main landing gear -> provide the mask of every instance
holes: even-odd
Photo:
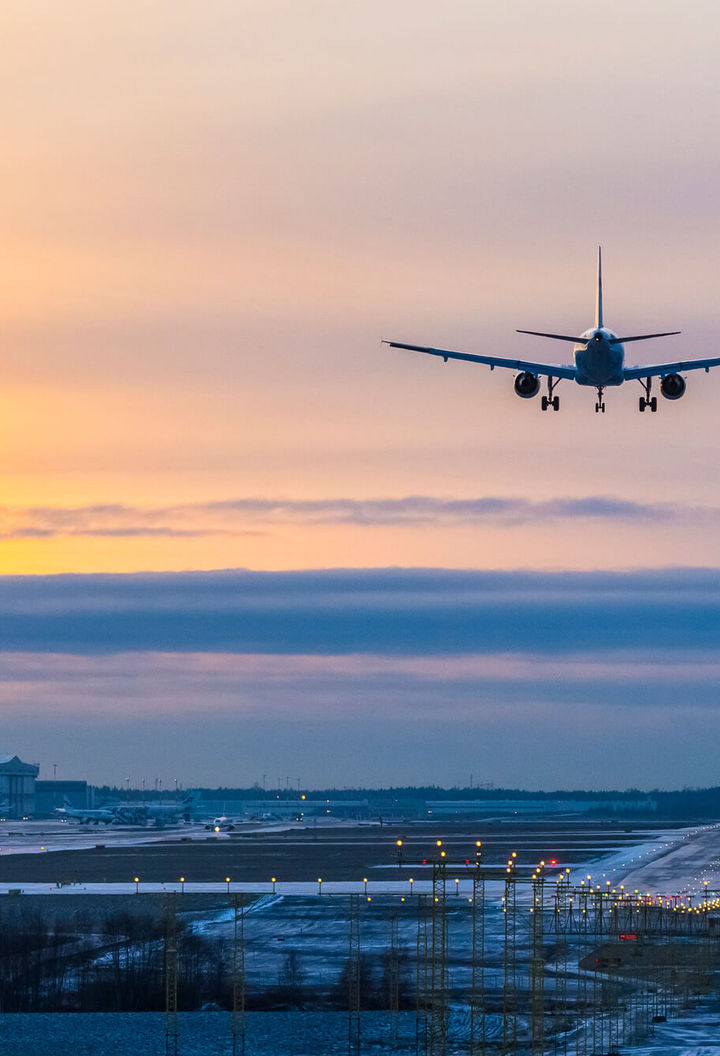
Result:
[[[548,377],[548,392],[547,396],[543,395],[541,399],[541,407],[542,411],[547,411],[551,406],[554,411],[559,411],[559,396],[553,396],[554,390],[558,383],[562,379],[553,379],[552,377]]]
[[[652,379],[649,376],[646,380],[639,379],[642,386],[645,391],[645,395],[639,398],[639,411],[643,413],[648,406],[653,413],[657,411],[657,397],[650,397]]]
[[[595,405],[595,411],[596,413],[600,412],[605,413],[606,406],[603,399],[603,394],[604,390],[603,387],[598,387],[597,391],[598,395],[598,399]]]

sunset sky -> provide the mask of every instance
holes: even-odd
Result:
[[[513,395],[511,373],[388,349],[380,338],[562,362],[569,349],[515,333],[517,327],[576,334],[593,323],[596,246],[604,246],[606,323],[620,333],[682,329],[678,337],[627,348],[631,363],[719,355],[720,87],[717,3],[445,0],[202,0],[75,0],[70,11],[53,0],[6,0],[0,9],[1,186],[0,625],[4,749],[67,777],[248,784],[265,774],[313,785],[489,781],[538,788],[593,784],[616,787],[718,783],[717,687],[720,544],[720,372],[690,374],[686,398],[640,416],[636,382],[607,393],[607,414],[594,414],[594,392],[564,382],[559,415]],[[430,569],[431,584],[378,571]],[[199,575],[232,568],[279,575],[259,577]],[[148,633],[120,633],[118,612]],[[352,634],[336,607],[356,615]],[[317,633],[298,637],[295,619]]]

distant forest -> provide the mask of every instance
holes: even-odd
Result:
[[[445,788],[433,785],[379,788],[347,788],[303,789],[300,793],[293,787],[263,789],[259,784],[248,787],[197,788],[201,800],[297,800],[301,794],[309,801],[328,800],[366,800],[368,805],[386,808],[390,804],[414,806],[420,801],[444,800],[481,801],[512,800],[555,801],[598,801],[593,813],[608,814],[607,804],[613,803],[613,812],[637,816],[652,815],[655,820],[659,817],[677,819],[720,818],[720,787],[643,791],[633,788],[622,790],[570,790],[536,791],[513,788],[496,788],[489,785]],[[136,799],[153,798],[158,795],[142,790],[106,786],[97,789],[100,796]],[[165,793],[164,799],[176,798]]]

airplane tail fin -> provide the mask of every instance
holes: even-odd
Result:
[[[595,329],[603,328],[603,314],[602,291],[602,266],[601,247],[598,245],[597,276],[596,299],[595,324]]]

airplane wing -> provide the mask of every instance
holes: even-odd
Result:
[[[507,359],[491,356],[486,356],[414,345],[390,341],[382,341],[391,347],[404,349],[441,357],[446,363],[448,359],[453,359],[479,363],[487,365],[492,369],[496,367],[523,371],[555,378],[575,379],[577,370],[572,366],[551,365],[516,359]]]
[[[623,375],[625,380],[639,379],[660,376],[664,377],[669,374],[684,371],[703,369],[707,372],[712,367],[720,366],[720,357],[700,360],[684,361],[654,365],[644,367],[638,366],[623,369]]]

